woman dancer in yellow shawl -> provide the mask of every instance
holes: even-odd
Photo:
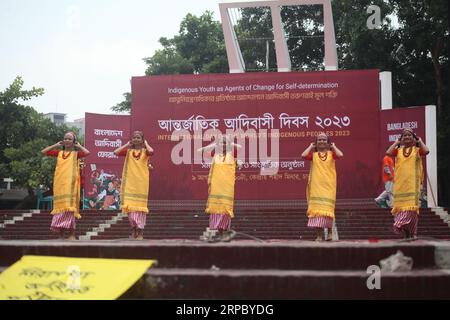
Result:
[[[233,143],[231,139],[226,137],[221,137],[214,143],[202,148],[197,151],[210,150],[215,149],[214,155],[212,159],[208,180],[208,195],[207,206],[205,211],[209,216],[209,227],[205,233],[200,238],[200,240],[211,242],[223,241],[228,242],[237,234],[231,228],[231,220],[234,216],[233,208],[234,204],[235,175],[237,162],[235,153],[236,149],[241,147],[240,145]]]
[[[335,160],[343,157],[343,153],[338,149],[334,143],[330,143],[328,136],[324,133],[320,133],[316,138],[315,142],[311,143],[309,147],[302,153],[302,158],[311,161],[309,177],[307,188],[307,195],[308,207],[307,211],[308,219],[308,227],[316,229],[317,233],[316,241],[321,241],[323,240],[332,241],[332,228],[335,217],[334,215],[336,196],[336,177]],[[324,229],[328,228],[328,234],[326,239],[324,239]]]
[[[145,139],[142,131],[133,131],[132,140],[121,147],[117,148],[114,153],[119,156],[126,156],[123,170],[120,197],[122,213],[127,214],[132,228],[131,239],[143,240],[143,232],[146,222],[146,217],[149,212],[148,208],[149,178],[149,157],[155,152]]]
[[[428,154],[429,150],[420,137],[417,137],[411,129],[404,129],[401,136],[388,149],[386,154],[396,157],[396,173],[394,179],[394,205],[391,212],[394,216],[394,232],[402,234],[405,239],[417,239],[417,230],[419,210],[419,204],[421,188],[423,178],[422,157]]]
[[[42,154],[49,156],[57,157],[57,161],[55,171],[53,185],[53,203],[51,230],[58,233],[60,239],[65,239],[65,231],[68,231],[68,240],[76,240],[75,234],[76,222],[75,218],[81,218],[79,213],[80,191],[80,172],[79,159],[88,155],[90,152],[85,148],[76,140],[76,135],[72,132],[67,132],[64,136],[64,140],[43,149]],[[61,146],[63,150],[53,150]]]

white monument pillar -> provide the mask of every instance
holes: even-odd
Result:
[[[380,86],[380,98],[381,110],[385,110],[392,109],[392,76],[391,72],[386,71],[384,72],[380,72],[379,74]]]
[[[219,7],[220,11],[230,73],[236,73],[245,72],[245,65],[237,39],[229,14],[229,9],[237,8],[262,7],[269,7],[271,10],[272,24],[274,35],[275,48],[277,61],[277,67],[279,72],[291,71],[291,62],[288,49],[280,12],[282,6],[320,5],[323,5],[324,23],[324,62],[325,70],[338,70],[338,65],[335,35],[331,4],[331,0],[280,0],[278,1],[261,1],[241,2],[219,3]]]
[[[436,105],[426,105],[425,108],[425,142],[427,146],[430,150],[430,152],[426,158],[427,178],[426,184],[427,188],[427,199],[428,207],[438,207],[438,192],[437,169],[437,138],[436,131],[437,133],[436,118]]]

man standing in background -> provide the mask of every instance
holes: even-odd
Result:
[[[379,206],[393,208],[393,190],[394,168],[394,161],[391,156],[385,155],[382,162],[382,178],[385,186],[385,190],[374,200]]]

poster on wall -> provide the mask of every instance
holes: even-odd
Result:
[[[85,130],[86,148],[92,153],[85,158],[84,169],[83,209],[116,210],[120,208],[120,191],[122,171],[124,159],[115,155],[113,151],[117,148],[127,143],[130,138],[130,116],[126,115],[109,115],[85,113]]]

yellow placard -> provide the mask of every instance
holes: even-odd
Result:
[[[152,260],[110,259],[35,256],[23,256],[20,260],[0,274],[0,300],[18,299],[33,300],[52,299],[75,300],[104,300],[117,299],[137,281],[156,261]]]

